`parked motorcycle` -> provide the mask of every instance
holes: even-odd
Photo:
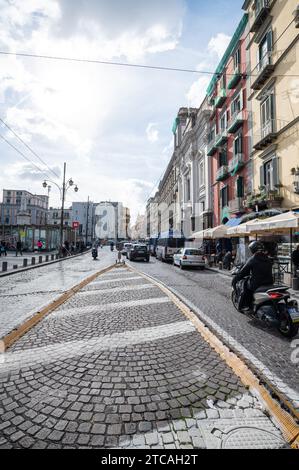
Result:
[[[289,287],[285,286],[263,286],[257,289],[253,294],[253,301],[248,311],[241,307],[240,304],[241,297],[244,290],[244,284],[250,278],[248,277],[237,282],[235,287],[232,287],[232,301],[235,308],[241,313],[245,313],[258,320],[268,327],[274,327],[285,337],[291,338],[297,335],[299,327],[299,316],[298,303],[295,299],[290,299]],[[242,266],[237,266],[232,272],[233,276],[238,274]]]
[[[92,256],[95,261],[98,257],[98,250],[96,248],[92,248]]]

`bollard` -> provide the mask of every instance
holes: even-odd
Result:
[[[48,262],[49,260],[49,255],[46,255],[45,260],[45,262]]]
[[[55,257],[55,255],[53,254],[51,254],[51,261],[53,261]]]
[[[6,272],[7,270],[8,263],[6,262],[2,262],[2,272]]]
[[[23,267],[27,267],[28,263],[28,261],[26,257],[24,260],[23,258]]]
[[[32,257],[31,260],[31,265],[35,265],[35,257]]]
[[[43,263],[42,262],[42,256],[39,256],[39,264]]]
[[[14,269],[18,269],[18,265],[13,265],[13,269],[16,270]]]
[[[56,254],[56,260],[59,259],[59,254]]]

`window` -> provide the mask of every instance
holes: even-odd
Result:
[[[220,89],[226,89],[226,78],[224,73],[221,78],[219,84],[220,82]]]
[[[11,202],[11,201],[8,197],[7,199],[7,204],[10,204]]]
[[[238,198],[243,198],[244,196],[244,178],[240,176],[240,177],[237,178],[236,181],[235,191],[237,199]]]
[[[271,56],[273,40],[272,39],[272,30],[269,30],[265,35],[259,45],[258,54],[258,67],[259,71],[263,70],[267,65],[271,64]]]
[[[242,134],[240,131],[235,138],[234,141],[233,146],[233,150],[234,156],[242,153]]]
[[[225,149],[223,150],[221,150],[219,154],[219,169],[222,166],[227,165],[227,150]]]
[[[204,174],[204,163],[202,160],[199,165],[199,184],[200,186],[204,185],[205,181]]]
[[[239,66],[241,63],[241,53],[240,46],[235,52],[233,56],[234,71],[235,70],[239,67]]]
[[[268,191],[270,190],[274,190],[277,185],[278,187],[279,183],[278,161],[277,157],[274,156],[274,157],[263,164],[260,168],[260,179],[261,187],[265,187]]]
[[[221,208],[228,206],[229,196],[229,187],[227,186],[223,188],[220,191]]]
[[[274,117],[275,113],[274,106],[274,92],[273,90],[270,92],[268,92],[268,95],[261,104],[261,126],[262,138],[268,135],[269,133],[274,132]]]
[[[16,199],[16,204],[19,205],[17,204],[21,204],[21,199],[19,198]]]
[[[240,112],[243,108],[243,89],[233,100],[231,104],[231,116],[232,116]]]
[[[227,115],[226,111],[220,116],[219,127],[219,132],[222,133],[226,130],[227,124]]]
[[[191,193],[190,178],[188,178],[186,182],[186,193],[187,201],[190,201],[191,197]]]

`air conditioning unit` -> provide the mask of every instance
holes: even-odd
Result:
[[[294,184],[294,189],[295,193],[299,194],[299,181],[296,181],[292,184]]]

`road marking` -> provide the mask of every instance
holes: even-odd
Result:
[[[110,283],[122,281],[128,281],[140,279],[139,280],[142,278],[139,276],[136,276],[128,278],[122,277],[114,279],[108,279],[99,281],[95,281],[90,284],[92,285],[98,285],[108,283]]]
[[[154,327],[147,327],[136,330],[132,330],[108,335],[95,337],[85,340],[72,341],[59,343],[42,347],[14,352],[8,352],[4,353],[3,361],[0,364],[0,373],[3,373],[36,365],[45,364],[81,356],[97,353],[106,350],[111,350],[117,348],[125,348],[132,345],[146,343],[144,342],[154,341],[185,334],[193,333],[196,331],[194,325],[188,320],[185,320],[177,322],[171,323]]]
[[[166,296],[162,297],[127,301],[122,301],[100,305],[93,306],[79,307],[63,309],[53,312],[50,319],[59,317],[63,319],[64,317],[98,312],[105,311],[108,309],[124,309],[132,307],[141,306],[160,304],[167,303],[171,303],[171,300]]]
[[[95,294],[113,293],[117,292],[130,291],[134,291],[146,289],[157,289],[156,287],[151,284],[147,283],[148,284],[142,284],[134,286],[128,286],[112,287],[105,289],[94,289],[86,290],[79,292],[78,293],[79,296]]]
[[[269,412],[280,428],[285,438],[293,448],[299,448],[299,427],[291,415],[283,409],[277,401],[273,399],[270,393],[264,386],[260,384],[260,381],[253,371],[248,367],[246,363],[227,347],[196,315],[182,300],[161,282],[141,272],[130,266],[130,268],[133,272],[137,272],[146,279],[152,282],[164,292],[170,299],[183,313],[192,323],[203,338],[220,356],[224,361],[234,372],[240,378],[244,385],[248,387],[252,394],[258,396],[260,400]],[[291,408],[294,413],[298,418],[298,413]],[[207,316],[201,312],[204,317]]]

